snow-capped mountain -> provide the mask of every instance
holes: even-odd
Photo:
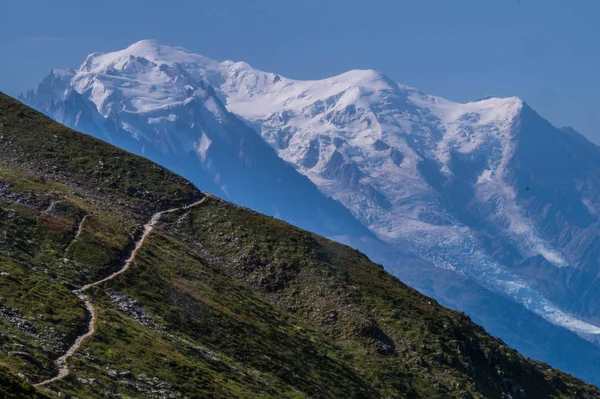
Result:
[[[343,234],[374,239],[372,233],[360,223],[340,204],[322,194],[310,180],[295,171],[293,167],[279,158],[273,150],[250,128],[224,107],[212,88],[203,79],[188,72],[185,67],[185,58],[177,59],[178,51],[169,51],[142,42],[123,51],[111,54],[91,54],[78,70],[54,70],[40,85],[36,93],[28,93],[25,101],[66,125],[91,134],[131,151],[148,157],[190,178],[197,185],[220,196],[268,214],[276,215],[302,227],[332,236]],[[146,52],[156,50],[167,59],[176,59],[182,63],[166,63],[149,56]]]
[[[565,331],[556,332],[543,319],[595,342],[600,342],[600,299],[599,293],[600,227],[600,149],[575,132],[554,128],[518,98],[490,98],[464,104],[452,102],[400,84],[373,70],[357,70],[319,81],[300,81],[258,70],[242,62],[218,62],[177,47],[144,40],[118,52],[90,55],[79,69],[54,72],[22,100],[63,123],[149,157],[182,174],[206,190],[357,247],[408,282],[450,306],[469,310],[475,319],[522,350],[533,352],[548,361],[566,361],[565,369],[581,375],[582,365],[573,359],[598,352]],[[557,342],[575,342],[580,353],[560,352],[560,348],[541,350],[523,336],[535,328],[537,333],[545,329]],[[521,318],[509,329],[504,324]]]

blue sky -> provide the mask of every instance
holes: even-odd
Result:
[[[488,95],[522,97],[542,115],[558,126],[571,125],[594,141],[600,144],[600,78],[600,28],[596,25],[600,11],[600,1],[516,0],[307,0],[300,1],[282,0],[175,0],[169,1],[113,0],[93,1],[71,0],[21,0],[2,3],[0,30],[0,90],[15,95],[34,86],[53,68],[78,67],[88,53],[117,50],[141,39],[151,38],[183,46],[195,52],[220,60],[229,59],[246,61],[255,67],[299,79],[321,78],[356,68],[370,68],[378,70],[398,81],[453,100],[466,101]]]

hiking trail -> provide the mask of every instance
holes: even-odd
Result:
[[[128,270],[134,262],[139,251],[143,245],[146,239],[154,229],[155,226],[163,215],[181,210],[186,210],[201,204],[207,199],[213,196],[206,193],[202,199],[192,204],[177,208],[170,209],[158,212],[153,215],[148,223],[144,225],[144,229],[142,234],[135,244],[130,255],[119,270],[100,280],[85,285],[77,289],[72,291],[85,305],[86,309],[89,314],[89,319],[87,331],[83,334],[77,337],[74,343],[68,349],[64,355],[60,357],[54,362],[58,369],[58,374],[54,377],[36,384],[35,387],[41,387],[62,379],[69,375],[69,369],[66,361],[79,349],[85,339],[93,335],[96,330],[97,314],[95,309],[90,299],[85,293],[86,290],[111,280]],[[84,220],[82,220],[76,238],[79,234]]]

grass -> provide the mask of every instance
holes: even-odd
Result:
[[[598,389],[540,363],[527,359],[488,334],[465,315],[445,308],[407,286],[356,251],[280,221],[210,198],[199,207],[166,215],[141,247],[132,269],[89,292],[98,314],[97,331],[69,361],[71,375],[49,386],[50,390],[81,398],[125,397],[296,398],[512,398],[598,398]],[[148,161],[68,129],[0,94],[0,271],[6,273],[0,277],[0,363],[0,395],[37,395],[31,386],[14,375],[20,373],[33,382],[55,375],[53,363],[86,328],[85,306],[70,291],[75,287],[97,280],[120,268],[143,227],[155,211],[192,203],[204,195],[182,178]]]
[[[0,397],[4,399],[38,399],[49,398],[46,395],[38,391],[30,384],[13,375],[5,366],[0,364]]]

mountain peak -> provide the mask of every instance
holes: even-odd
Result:
[[[132,44],[127,48],[129,49],[140,48],[157,48],[161,46],[165,46],[175,47],[175,46],[158,40],[156,39],[143,39],[139,41]]]
[[[189,63],[210,64],[215,62],[206,57],[194,53],[182,47],[163,43],[156,40],[147,39],[139,41],[122,50],[106,53],[93,53],[89,55],[80,70],[93,73],[101,71],[111,67],[123,60],[133,57],[138,58],[143,58],[157,64]]]
[[[69,78],[73,76],[76,72],[77,71],[73,68],[70,68],[66,69],[52,69],[50,75],[52,75],[61,78]]]
[[[372,69],[354,69],[349,71],[325,80],[335,84],[346,85],[352,87],[360,87],[368,91],[404,88],[392,79],[380,72]]]
[[[337,77],[344,77],[361,81],[387,80],[390,80],[387,76],[380,72],[372,69],[354,69],[341,74]]]
[[[146,39],[137,42],[118,52],[127,55],[139,56],[151,59],[163,58],[173,62],[177,62],[171,59],[178,56],[197,58],[199,56],[184,48],[183,47],[152,39]]]

